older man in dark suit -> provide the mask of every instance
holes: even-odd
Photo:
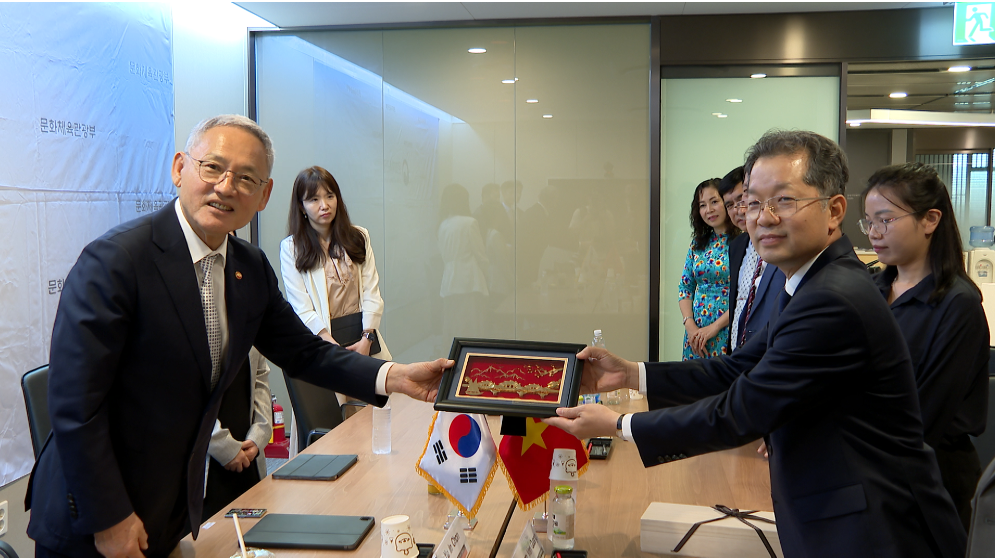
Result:
[[[923,442],[923,431],[910,358],[897,323],[840,228],[845,212],[846,157],[833,141],[806,131],[766,133],[750,150],[746,164],[747,229],[762,259],[784,271],[787,280],[766,328],[731,356],[677,363],[638,364],[621,359],[601,349],[588,348],[577,355],[586,360],[583,393],[629,386],[659,397],[668,408],[621,416],[606,407],[589,405],[557,411],[563,417],[546,420],[581,437],[615,433],[635,442],[646,466],[651,466],[708,452],[743,445],[764,436],[768,443],[773,504],[782,548],[786,556],[963,556],[967,539],[950,499],[943,488],[934,454]]]
[[[341,349],[311,334],[279,292],[274,272],[260,249],[229,235],[266,206],[272,186],[273,151],[267,134],[246,117],[231,115],[207,119],[194,129],[183,152],[176,153],[171,170],[180,197],[159,212],[116,227],[88,245],[68,275],[53,328],[49,384],[49,408],[53,429],[32,472],[26,503],[32,510],[28,531],[40,556],[166,556],[189,530],[196,537],[202,518],[205,453],[226,389],[244,367],[252,345],[291,376],[383,406],[388,394],[399,391],[421,400],[433,399],[445,361],[408,365],[387,363]]]

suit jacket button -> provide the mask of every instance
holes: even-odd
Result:
[[[667,462],[663,456],[659,456],[657,459],[660,465],[661,464]]]

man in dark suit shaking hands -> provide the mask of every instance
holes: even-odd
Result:
[[[835,142],[809,131],[768,132],[747,152],[746,173],[747,229],[760,256],[786,274],[785,286],[765,328],[730,356],[676,363],[646,364],[629,362],[600,349],[588,348],[577,355],[586,360],[582,392],[595,392],[628,386],[658,397],[667,408],[623,416],[597,404],[557,410],[562,417],[546,420],[580,437],[615,434],[635,442],[646,467],[747,443],[764,436],[769,446],[772,498],[781,546],[786,556],[963,556],[967,536],[943,487],[933,452],[925,446],[911,361],[897,323],[840,228],[847,207],[843,192],[848,176],[845,156]]]
[[[86,246],[67,278],[53,327],[48,398],[53,430],[32,472],[25,504],[33,509],[27,534],[36,542],[36,556],[168,556],[188,530],[196,537],[202,518],[205,454],[225,391],[243,368],[252,345],[291,376],[383,406],[389,393],[400,392],[424,401],[434,398],[442,370],[453,363],[445,360],[407,365],[389,363],[343,350],[311,334],[279,292],[274,272],[260,249],[229,235],[265,208],[272,188],[273,151],[268,136],[255,122],[233,114],[205,120],[193,129],[184,151],[174,155],[172,177],[180,198],[154,214],[118,226]]]

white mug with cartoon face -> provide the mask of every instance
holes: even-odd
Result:
[[[418,550],[411,532],[410,518],[406,515],[392,515],[381,520],[382,534],[381,558],[415,558],[418,554]]]
[[[577,481],[578,477],[577,456],[575,449],[568,449],[558,448],[554,450],[551,464],[550,479],[562,481]]]

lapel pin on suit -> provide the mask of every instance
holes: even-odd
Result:
[[[241,280],[242,278],[242,274],[240,271],[236,271],[235,274],[236,279]]]

